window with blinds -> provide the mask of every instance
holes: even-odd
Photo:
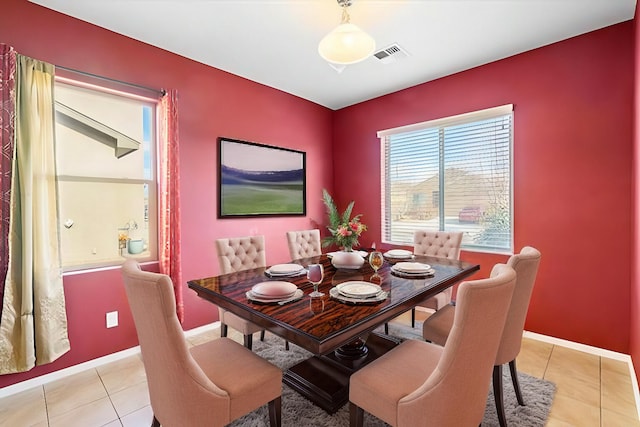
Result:
[[[466,249],[491,252],[512,252],[513,231],[512,222],[512,145],[513,109],[512,104],[480,111],[377,132],[382,142],[382,238],[384,242],[395,244],[413,244],[413,232],[418,229],[449,231],[462,231],[464,235],[462,247]]]

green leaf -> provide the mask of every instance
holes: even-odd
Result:
[[[335,230],[339,226],[340,222],[340,216],[334,201],[331,196],[326,189],[323,189],[323,199],[325,204],[327,208],[327,212],[329,221],[329,230],[333,232],[331,229]]]
[[[351,218],[351,214],[354,206],[354,201],[351,201],[345,210],[342,216],[342,223],[346,224],[347,223],[349,222]]]

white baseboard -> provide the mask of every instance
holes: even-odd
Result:
[[[64,378],[86,370],[117,361],[140,353],[140,347],[137,346],[101,357],[37,377],[7,386],[0,389],[0,398],[5,397]],[[218,328],[221,322],[217,321],[210,324],[205,325],[186,331],[184,336],[188,337]]]
[[[627,354],[615,352],[608,350],[583,344],[548,336],[526,331],[524,331],[523,336],[529,338],[548,343],[592,354],[603,357],[625,362],[627,363],[631,380],[635,398],[637,414],[640,420],[640,391],[631,356]]]

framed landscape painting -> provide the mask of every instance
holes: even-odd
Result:
[[[218,170],[218,218],[262,216],[306,216],[306,153],[299,151],[256,143],[220,137],[218,141],[219,148],[218,157],[219,161]]]

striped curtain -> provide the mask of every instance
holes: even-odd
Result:
[[[180,184],[179,167],[177,94],[176,90],[170,90],[161,98],[160,113],[160,195],[159,206],[160,216],[159,221],[160,233],[160,272],[169,276],[172,280],[175,294],[177,315],[181,323],[184,319],[184,305],[183,301],[180,246]]]

